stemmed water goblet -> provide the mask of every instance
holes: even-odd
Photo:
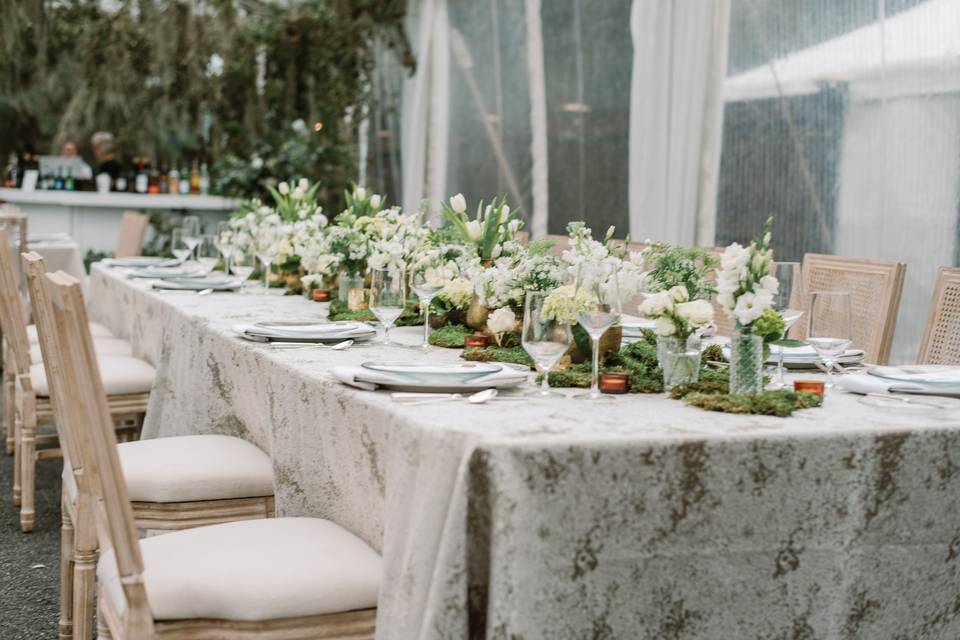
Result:
[[[793,325],[801,316],[796,313],[788,313],[794,311],[790,307],[791,302],[803,300],[803,284],[801,274],[801,265],[797,262],[775,262],[773,274],[778,279],[778,289],[773,302],[773,306],[784,318],[785,324],[783,340],[787,340],[787,334]],[[777,389],[785,388],[784,373],[784,352],[787,347],[781,343],[778,347],[778,354],[776,378],[771,387]]]
[[[182,221],[183,236],[183,240],[189,249],[192,257],[194,251],[199,244],[201,239],[201,232],[200,221],[197,216],[185,216]]]
[[[182,263],[186,261],[190,257],[192,250],[185,241],[184,234],[184,230],[181,228],[174,228],[171,234],[171,251],[176,258]]]
[[[827,371],[828,381],[826,387],[833,387],[833,371],[838,359],[852,342],[852,306],[850,293],[845,291],[818,291],[811,294],[810,298],[807,336],[806,341],[812,346],[823,361]]]
[[[414,270],[411,279],[411,287],[417,295],[424,314],[424,333],[421,349],[425,351],[430,350],[429,340],[430,330],[429,320],[430,316],[430,305],[433,299],[443,288],[443,282],[432,265]]]
[[[196,249],[196,258],[201,267],[201,271],[202,275],[209,275],[214,269],[219,260],[220,252],[216,245],[216,236],[212,235],[202,235]]]
[[[277,249],[276,245],[279,239],[279,229],[274,225],[264,224],[257,230],[255,240],[257,257],[260,261],[263,268],[264,274],[263,278],[264,294],[269,294],[269,278],[272,264],[277,254]]]
[[[591,340],[592,364],[591,387],[588,393],[576,395],[574,398],[596,400],[602,399],[613,400],[612,396],[602,394],[599,389],[599,356],[600,340],[604,332],[619,321],[621,313],[621,304],[617,268],[608,262],[598,264],[582,264],[578,270],[575,296],[585,295],[588,307],[578,313],[579,324],[587,333]]]
[[[524,313],[521,338],[523,347],[533,360],[542,376],[541,388],[535,393],[539,397],[565,397],[560,393],[549,389],[549,373],[568,349],[572,339],[572,333],[570,323],[545,313],[544,304],[550,292],[527,292],[524,303]]]
[[[371,286],[369,296],[369,310],[374,314],[384,327],[384,335],[380,343],[386,346],[398,346],[390,340],[390,331],[396,321],[404,311],[406,300],[406,290],[405,273],[403,269],[395,268],[385,268],[371,270]]]
[[[240,292],[242,294],[246,293],[246,286],[248,280],[255,270],[257,257],[253,247],[249,246],[244,247],[238,246],[233,248],[230,258],[230,272],[239,279],[241,287]]]
[[[224,272],[228,274],[231,273],[230,265],[230,261],[235,248],[234,241],[234,233],[229,221],[220,221],[217,225],[215,240],[215,246],[220,253],[224,264]]]

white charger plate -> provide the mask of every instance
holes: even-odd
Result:
[[[240,287],[240,282],[235,279],[217,279],[195,278],[171,278],[153,283],[153,289],[159,289],[193,291],[202,291],[208,289],[212,289],[215,291],[234,291]]]
[[[901,366],[876,366],[869,369],[868,374],[888,380],[918,384],[933,385],[947,389],[960,388],[960,367],[945,365],[903,365]]]
[[[471,362],[440,364],[395,363],[365,362],[360,366],[374,372],[393,376],[405,384],[458,386],[473,383],[478,379],[502,371],[503,367],[498,364],[479,362]]]
[[[157,266],[167,264],[180,264],[177,260],[168,258],[153,256],[134,256],[136,257],[114,258],[106,258],[100,262],[106,265],[113,267],[140,267]]]

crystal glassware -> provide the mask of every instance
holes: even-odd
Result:
[[[523,347],[533,360],[542,376],[541,387],[537,394],[539,397],[564,396],[560,393],[549,390],[549,372],[567,351],[572,340],[571,324],[544,314],[544,302],[549,294],[548,292],[528,292],[525,297],[523,322],[521,338]]]
[[[406,280],[404,270],[393,268],[371,270],[371,285],[369,299],[369,310],[374,314],[384,327],[384,335],[381,344],[395,346],[390,340],[390,330],[403,312],[406,304]]]
[[[171,239],[171,250],[174,256],[181,262],[186,261],[190,256],[192,252],[191,248],[186,242],[184,236],[184,230],[181,228],[177,228],[172,230]]]
[[[183,238],[184,242],[190,250],[192,256],[195,249],[199,244],[201,239],[201,229],[199,216],[185,216],[182,220]]]
[[[237,277],[241,283],[241,293],[246,293],[246,285],[248,280],[255,270],[257,258],[255,252],[252,247],[236,247],[233,251],[230,259],[231,265],[231,273]]]
[[[433,299],[443,289],[443,283],[437,276],[436,271],[432,268],[428,267],[414,271],[411,278],[411,286],[413,290],[417,295],[424,314],[424,332],[422,346],[422,350],[430,350],[429,342],[430,328],[429,319],[430,311],[430,305]]]
[[[805,341],[812,346],[823,361],[827,371],[828,380],[827,387],[833,387],[833,370],[839,357],[843,355],[852,341],[852,305],[850,293],[845,291],[817,291],[810,295],[807,337]]]
[[[201,266],[203,275],[208,275],[215,269],[220,257],[220,252],[216,245],[216,236],[212,235],[204,235],[200,237],[200,241],[196,249],[196,255],[197,261]]]
[[[803,284],[801,274],[801,264],[797,262],[775,262],[773,274],[777,279],[779,284],[777,293],[774,297],[774,308],[784,317],[785,321],[784,339],[799,316],[788,312],[793,311],[790,307],[791,301],[803,301]],[[776,378],[771,387],[777,389],[785,388],[784,373],[784,346],[780,345],[778,349],[778,357]],[[785,322],[788,314],[792,318],[789,322]]]
[[[591,339],[592,366],[591,387],[590,392],[574,396],[579,399],[613,399],[611,395],[601,394],[599,386],[600,339],[606,330],[615,325],[619,321],[621,313],[621,304],[617,268],[608,263],[584,264],[578,269],[576,295],[585,294],[590,308],[578,313],[579,324]]]
[[[279,239],[279,230],[275,225],[271,225],[264,223],[256,232],[254,241],[255,241],[256,256],[260,261],[264,273],[263,278],[264,294],[269,293],[269,278],[272,264],[277,254],[277,249],[276,245]]]
[[[216,247],[220,253],[224,264],[224,273],[231,273],[230,265],[230,261],[235,248],[234,241],[234,233],[229,221],[219,221],[217,225],[215,240]]]

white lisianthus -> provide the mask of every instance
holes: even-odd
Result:
[[[381,196],[378,194],[374,194],[370,199],[370,206],[374,209],[379,209],[381,202]]]
[[[734,310],[734,315],[737,321],[743,326],[749,325],[761,315],[766,307],[762,303],[763,301],[759,299],[757,295],[751,292],[746,292],[737,298]]]
[[[689,295],[686,287],[678,285],[671,288],[668,292],[670,298],[675,302],[680,303],[685,302],[689,299]]]
[[[672,312],[674,307],[674,303],[668,292],[662,291],[646,297],[639,307],[639,311],[644,317],[655,318]]]
[[[726,270],[737,271],[748,264],[750,260],[750,252],[736,242],[727,247],[721,256],[721,269]]]
[[[457,213],[465,213],[467,205],[465,198],[460,192],[449,199],[451,209]]]
[[[707,300],[695,300],[678,304],[675,309],[676,315],[685,320],[693,326],[698,327],[707,324],[713,320],[714,314],[712,305]]]
[[[468,235],[469,240],[474,242],[480,239],[482,234],[482,228],[479,220],[471,220],[466,224]]]
[[[511,331],[516,327],[516,316],[513,310],[508,307],[501,307],[490,314],[487,320],[487,326],[490,331],[496,334],[500,334]]]
[[[762,277],[759,281],[759,285],[761,289],[768,292],[772,295],[774,295],[778,292],[779,286],[778,280],[774,276],[768,275]]]
[[[666,316],[662,316],[657,318],[654,332],[659,336],[667,337],[676,334],[676,325],[671,319]]]
[[[278,188],[279,193],[283,195],[287,195],[290,193],[290,189],[288,183],[284,181],[279,183]]]

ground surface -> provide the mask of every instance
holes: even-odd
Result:
[[[37,467],[36,516],[34,532],[26,534],[20,532],[18,510],[12,503],[11,483],[12,479],[12,458],[0,450],[0,640],[57,639],[59,587],[59,559],[60,515],[59,505],[61,461],[57,459],[40,461]]]

